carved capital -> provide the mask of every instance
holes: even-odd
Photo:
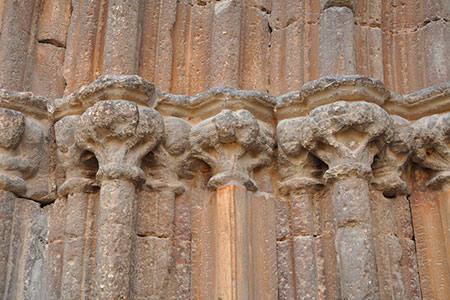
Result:
[[[413,161],[417,163],[421,166],[431,171],[428,185],[435,188],[438,188],[443,185],[449,183],[450,179],[450,151],[449,147],[450,139],[450,112],[442,115],[434,115],[420,119],[414,123],[414,138]]]
[[[279,183],[279,188],[281,193],[285,194],[291,191],[308,186],[314,186],[322,183],[320,176],[323,172],[320,161],[301,145],[301,129],[305,118],[300,117],[281,121],[277,126],[278,152],[279,173],[282,180]]]
[[[380,153],[393,137],[392,120],[388,113],[375,104],[364,102],[346,102],[341,101],[313,109],[302,125],[302,146],[311,151],[328,165],[329,169],[324,174],[325,181],[350,176],[370,179],[372,175],[371,165],[376,154]]]
[[[61,196],[64,196],[72,192],[91,192],[95,184],[94,178],[97,166],[92,166],[89,162],[95,161],[92,153],[87,153],[75,143],[75,131],[77,128],[79,116],[67,116],[55,124],[55,134],[58,159],[64,169],[66,176],[65,182],[60,186],[58,191]]]
[[[188,178],[192,177],[189,171],[189,144],[189,138],[191,130],[191,125],[182,119],[174,117],[168,117],[164,119],[165,129],[164,140],[152,153],[151,157],[147,160],[148,170],[146,170],[147,176],[147,184],[156,190],[168,189],[172,191],[177,195],[183,193],[185,189],[184,185],[180,182],[179,178]]]
[[[393,196],[407,193],[407,182],[403,179],[404,173],[412,151],[412,127],[409,121],[398,116],[392,116],[394,134],[392,139],[385,149],[375,159],[372,166],[373,170],[374,178],[372,182],[378,189],[383,191],[386,196]]]
[[[145,180],[145,175],[140,166],[142,158],[156,146],[161,141],[164,131],[164,122],[162,118],[155,110],[145,107],[141,107],[132,102],[120,100],[107,100],[98,102],[81,115],[78,121],[78,129],[75,134],[76,142],[79,147],[93,152],[98,160],[99,166],[99,170],[96,177],[101,181],[105,178],[112,179],[123,178],[137,182],[141,182]]]
[[[42,155],[43,133],[39,124],[31,119],[27,119],[22,113],[11,109],[4,108],[0,108],[0,188],[24,196],[27,190],[25,179],[33,175],[36,171],[39,165],[40,159],[40,155]]]
[[[273,134],[269,128],[264,124],[256,119],[253,114],[246,110],[233,111],[226,109],[217,115],[209,119],[203,121],[193,128],[190,139],[192,155],[203,161],[211,167],[213,176],[207,184],[212,188],[217,188],[230,182],[235,181],[245,186],[248,190],[257,191],[257,185],[250,177],[249,173],[256,168],[268,165],[271,162],[275,145]]]

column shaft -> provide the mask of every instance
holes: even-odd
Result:
[[[68,194],[67,200],[66,238],[64,244],[64,250],[62,276],[61,291],[61,297],[66,300],[71,299],[82,299],[84,294],[83,287],[83,277],[86,256],[85,253],[87,249],[85,234],[86,224],[86,217],[88,201],[88,194],[80,192]]]
[[[95,289],[94,294],[97,299],[128,299],[130,290],[131,253],[132,247],[133,219],[133,208],[136,197],[135,188],[134,184],[130,181],[122,179],[105,179],[101,185],[96,256],[96,262]]]
[[[217,190],[216,203],[216,221],[215,225],[216,237],[216,253],[217,261],[216,274],[217,292],[219,299],[250,299],[250,272],[251,266],[249,248],[248,202],[245,188],[235,185],[230,185]]]
[[[8,260],[9,260],[10,244],[12,228],[14,211],[14,201],[16,197],[13,193],[4,190],[0,190],[0,298],[2,298],[6,291],[7,286]]]
[[[314,212],[311,194],[311,189],[303,187],[291,192],[290,196],[292,209],[293,251],[295,267],[296,293],[298,299],[309,299],[307,298],[319,299],[319,290],[317,258],[316,256],[317,250],[317,244],[314,235],[315,235]]]
[[[340,278],[341,296],[344,299],[379,299],[377,272],[377,266],[376,262],[371,221],[370,202],[370,195],[367,181],[363,179],[350,178],[335,182],[333,188],[332,201],[334,217],[334,224],[336,231],[336,242],[338,266],[338,273]]]

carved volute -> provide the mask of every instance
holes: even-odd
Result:
[[[214,117],[201,122],[192,129],[191,138],[191,149],[193,157],[197,158],[203,161],[211,167],[213,175],[208,184],[212,188],[217,188],[225,185],[233,181],[241,184],[251,191],[257,191],[257,184],[250,177],[250,173],[257,168],[270,164],[273,155],[273,151],[275,144],[272,132],[264,124],[260,122],[247,110],[241,110],[234,112],[230,110],[224,110]]]

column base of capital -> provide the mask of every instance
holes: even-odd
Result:
[[[142,169],[138,167],[127,165],[122,165],[115,163],[111,163],[100,167],[97,175],[97,179],[101,182],[106,179],[112,180],[115,179],[122,179],[129,180],[141,184],[145,182],[146,176]]]
[[[71,178],[69,179],[68,179],[60,186],[58,190],[58,194],[61,196],[66,196],[71,193],[79,192],[86,193],[90,193],[94,192],[96,188],[96,184],[94,180],[90,179],[82,178]]]
[[[348,178],[353,177],[369,180],[372,178],[372,171],[371,167],[364,164],[358,163],[343,163],[330,168],[325,172],[324,177],[325,182],[332,182],[340,179],[344,179]]]
[[[280,192],[284,195],[289,194],[290,191],[296,190],[300,188],[317,185],[321,185],[322,183],[323,182],[315,178],[305,177],[292,177],[294,178],[290,178],[278,183],[279,188]]]
[[[208,182],[208,187],[213,189],[217,189],[222,186],[224,186],[234,181],[244,186],[248,190],[254,192],[258,190],[258,186],[248,175],[242,172],[238,171],[227,171],[214,175]]]

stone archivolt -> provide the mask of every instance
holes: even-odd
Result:
[[[106,76],[51,105],[29,94],[0,91],[0,183],[2,203],[11,205],[21,197],[44,203],[54,202],[46,214],[58,224],[49,225],[42,255],[48,259],[50,251],[57,251],[53,265],[41,268],[41,279],[47,299],[139,299],[144,298],[217,299],[419,299],[421,287],[424,299],[444,299],[449,295],[450,253],[448,227],[450,223],[449,194],[450,86],[446,84],[410,95],[400,96],[389,91],[378,81],[359,76],[327,77],[305,85],[301,91],[276,98],[261,92],[219,88],[191,97],[163,93],[138,76]],[[1,246],[0,274],[7,274],[0,287],[3,298],[19,293],[23,287],[9,283],[15,277],[13,248]],[[411,213],[416,227],[426,217],[440,226],[429,231],[416,228],[417,256],[407,245],[414,244],[412,234],[400,235],[396,232],[412,232]],[[437,203],[440,219],[423,211],[422,200]],[[409,203],[405,195],[412,195],[414,205],[398,212],[385,207],[398,207],[396,202]],[[5,218],[5,232],[13,232],[12,211]],[[419,286],[417,274],[423,277],[430,287]],[[432,235],[438,235],[444,244],[437,247]],[[60,175],[66,180],[53,180]],[[380,216],[387,222],[381,225]],[[54,130],[55,147],[51,135]],[[442,282],[435,278],[440,273]]]

